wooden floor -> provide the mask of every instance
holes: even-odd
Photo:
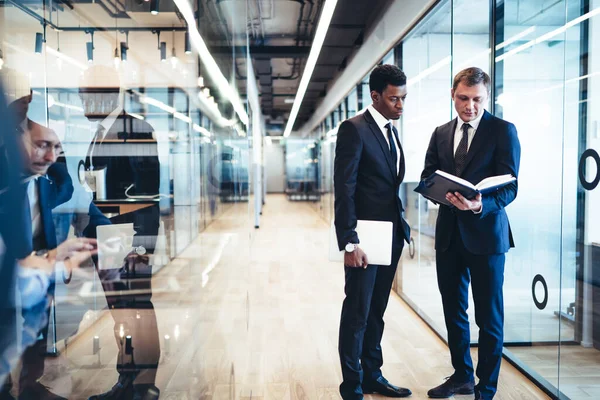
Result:
[[[583,400],[600,399],[600,352],[593,348],[585,348],[579,345],[563,345],[559,348],[555,346],[513,347],[509,348],[512,353],[556,387],[560,388],[561,392],[568,396],[572,400]],[[559,360],[559,352],[560,350],[560,363]]]
[[[248,203],[236,205],[215,222],[175,261],[161,270],[153,279],[153,287],[162,289],[153,296],[161,338],[162,354],[156,384],[160,389],[162,399],[339,399],[338,388],[341,378],[337,349],[338,322],[343,295],[343,267],[327,261],[328,227],[307,203],[287,202],[283,196],[269,196],[259,230],[254,230]],[[447,348],[398,296],[393,293],[386,315],[386,328],[382,345],[384,353],[384,374],[392,383],[411,388],[415,399],[425,399],[427,391],[452,373]],[[80,399],[109,389],[117,380],[115,368],[117,349],[113,338],[111,316],[105,312],[93,325],[71,342],[60,358],[49,359],[44,382],[56,392],[72,399]],[[498,399],[543,399],[547,397],[506,362],[502,366]],[[101,350],[98,356],[92,354],[92,338],[100,335]],[[456,399],[469,399],[473,396],[461,396]],[[373,400],[379,396],[365,396]]]

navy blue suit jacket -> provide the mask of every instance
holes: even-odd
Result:
[[[54,249],[60,244],[57,239],[56,229],[52,213],[53,209],[64,203],[68,202],[71,198],[74,190],[72,180],[68,172],[66,164],[60,162],[56,162],[49,168],[46,176],[38,178],[38,188],[39,204],[42,223],[44,246],[47,249]],[[96,227],[100,225],[106,225],[111,223],[109,219],[105,217],[95,205],[91,203],[89,209],[89,214],[90,220],[84,232],[85,236],[95,238]],[[29,250],[24,256],[28,255],[33,250],[32,246],[31,217],[29,212],[25,212],[26,215],[29,219],[25,224],[28,234]],[[30,207],[27,203],[25,207]]]
[[[457,225],[466,249],[473,254],[482,255],[506,253],[514,243],[505,207],[516,198],[518,186],[516,182],[506,186],[491,194],[482,196],[483,209],[480,214],[475,214],[471,211],[463,211],[440,204],[436,227],[435,248],[439,251],[446,251],[449,247]],[[515,126],[485,111],[468,151],[465,166],[460,177],[474,184],[478,183],[485,178],[498,175],[509,174],[518,177],[520,158],[520,145]],[[457,121],[456,118],[434,130],[426,155],[425,166],[420,179],[428,177],[438,169],[455,175],[454,156],[454,137]]]
[[[410,241],[410,227],[402,217],[403,207],[399,194],[399,188],[405,174],[404,154],[400,145],[400,171],[396,175],[396,167],[393,163],[388,145],[380,129],[369,112],[365,112],[343,122],[340,126],[338,132],[334,165],[335,225],[339,249],[343,250],[347,243],[359,243],[359,239],[355,231],[357,220],[391,221],[394,225],[394,242],[397,247],[403,240]]]
[[[46,176],[37,178],[38,192],[38,202],[40,211],[42,227],[42,233],[45,249],[54,249],[58,246],[55,227],[52,215],[52,210],[56,207],[68,201],[71,197],[73,193],[73,185],[65,164],[61,163],[54,163],[48,170]],[[31,226],[31,217],[30,212],[25,212],[28,220],[23,222],[27,228],[29,246],[33,245]],[[29,253],[34,249],[31,246]],[[30,207],[27,203],[25,206]]]

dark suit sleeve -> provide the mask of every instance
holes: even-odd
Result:
[[[357,220],[355,204],[355,196],[359,166],[363,145],[362,141],[355,126],[350,121],[346,121],[339,126],[336,147],[334,165],[335,225],[339,249],[342,251],[347,243],[360,243],[355,230],[357,224]]]
[[[74,191],[74,187],[66,165],[64,162],[56,162],[48,168],[47,174],[53,183],[56,192],[56,196],[48,206],[52,209],[56,208],[56,207],[69,201],[72,197]]]
[[[106,225],[110,225],[111,223],[109,219],[102,214],[102,213],[94,203],[90,203],[89,210],[89,218],[90,216],[89,222],[83,232],[83,236],[90,238],[97,238],[96,228],[97,226]]]
[[[426,178],[433,174],[436,170],[440,169],[437,145],[437,127],[433,133],[431,137],[429,145],[426,153],[424,169],[421,175],[421,180]]]
[[[521,150],[516,128],[514,125],[509,123],[506,127],[504,132],[498,135],[498,141],[496,151],[496,175],[510,174],[518,178]],[[493,193],[482,197],[483,209],[481,213],[476,215],[482,218],[505,207],[513,201],[517,197],[518,183],[514,182]]]

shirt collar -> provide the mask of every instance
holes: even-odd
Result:
[[[28,118],[26,118],[18,125],[22,130],[22,132],[27,132],[28,128]]]
[[[391,121],[387,119],[373,107],[372,103],[371,105],[370,104],[367,108],[371,115],[374,119],[376,123],[380,128],[380,129],[385,130],[386,125],[391,122]]]
[[[102,126],[104,130],[104,137],[108,133],[114,124],[119,115],[123,112],[123,108],[119,105],[116,109],[111,112],[106,118],[99,123],[99,126]]]
[[[475,130],[473,131],[477,131],[478,127],[485,112],[485,110],[483,110],[483,112],[474,120],[470,122],[469,121],[469,125]],[[461,131],[462,127],[465,123],[460,117],[457,117],[457,129]]]

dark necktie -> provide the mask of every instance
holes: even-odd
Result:
[[[387,123],[389,124],[386,124],[387,131],[387,135],[390,146],[390,151],[392,160],[393,168],[397,175],[397,161],[398,157],[394,139],[393,138],[394,135],[392,129],[393,129],[391,123]]]
[[[460,142],[455,153],[455,175],[459,177],[462,172],[465,165],[468,149],[468,130],[471,126],[465,123],[462,127],[462,137]]]

